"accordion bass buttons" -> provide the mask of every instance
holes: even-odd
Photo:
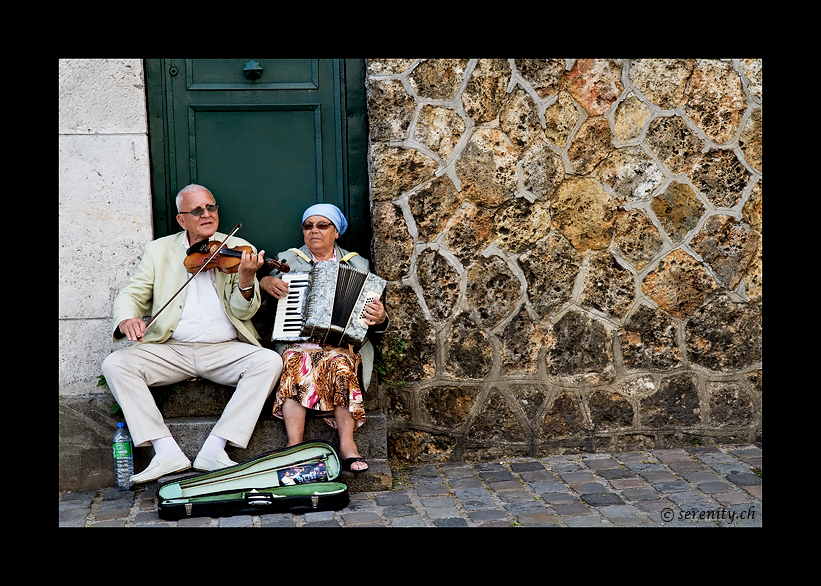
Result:
[[[368,291],[365,296],[364,303],[358,317],[359,322],[363,326],[368,327],[368,325],[365,321],[365,306],[370,303],[372,303],[379,299],[380,295],[374,291]]]

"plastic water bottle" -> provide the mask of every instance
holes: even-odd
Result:
[[[129,433],[123,422],[118,422],[116,431],[113,437],[113,453],[115,468],[116,483],[119,490],[130,490],[131,486],[130,478],[134,474],[133,455],[133,443]]]

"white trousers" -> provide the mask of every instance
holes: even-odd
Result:
[[[150,441],[171,435],[148,387],[173,384],[190,378],[201,377],[219,384],[237,387],[211,433],[227,440],[229,445],[241,448],[247,447],[264,403],[279,379],[282,369],[282,360],[279,354],[271,350],[235,340],[219,343],[189,343],[170,339],[163,344],[147,343],[118,350],[107,357],[102,366],[102,372],[111,391],[123,411],[134,445],[140,447],[151,445]]]

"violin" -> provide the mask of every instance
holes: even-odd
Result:
[[[233,248],[221,248],[224,242],[204,240],[190,247],[186,252],[187,256],[184,261],[184,265],[188,273],[196,273],[202,270],[216,269],[223,273],[232,274],[238,272],[243,252],[253,253],[253,249],[249,246],[237,246]],[[266,265],[271,268],[275,268],[283,273],[289,272],[290,268],[286,262],[263,257]]]

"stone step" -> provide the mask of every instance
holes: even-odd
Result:
[[[179,392],[175,392],[172,387],[156,387],[151,389],[165,419],[169,419],[181,417],[219,417],[230,399],[235,389],[229,386],[221,385],[205,379],[193,379],[176,384]],[[270,418],[274,401],[273,392],[262,409],[261,419]],[[369,401],[367,393],[364,405],[365,411],[377,409],[376,401]]]
[[[227,446],[226,451],[232,459],[246,460],[256,455],[284,447],[288,442],[284,423],[278,419],[273,418],[265,420],[260,419],[257,424],[247,447],[243,449]],[[189,417],[185,418],[166,419],[166,423],[175,439],[186,455],[193,459],[217,422],[217,418]],[[367,411],[367,423],[355,431],[354,437],[361,456],[367,458],[387,459],[386,419],[382,411]],[[324,440],[338,450],[338,432],[318,418],[307,418],[304,436],[305,440]]]

